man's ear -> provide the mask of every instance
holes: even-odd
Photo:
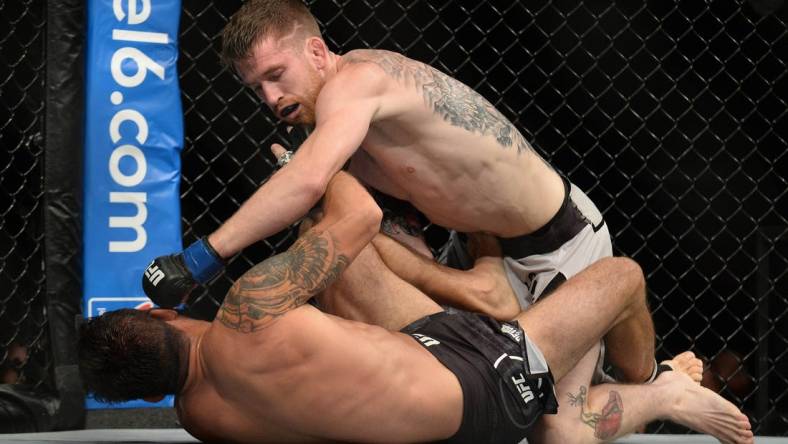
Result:
[[[178,316],[178,312],[174,310],[170,309],[156,308],[152,308],[150,311],[150,315],[151,317],[165,321],[170,321],[175,320]]]
[[[327,65],[329,51],[323,39],[313,36],[307,39],[306,44],[306,54],[309,59],[313,61],[317,69],[324,69]]]
[[[159,402],[163,400],[165,396],[163,395],[152,395],[154,396],[149,396],[143,397],[143,400],[150,403],[155,403]]]

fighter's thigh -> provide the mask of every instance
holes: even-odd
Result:
[[[642,272],[635,262],[626,258],[605,258],[598,261],[565,282],[548,297],[543,299],[518,315],[517,319],[524,330],[543,352],[557,379],[562,378],[611,327],[631,314],[639,294],[642,299],[643,278]]]
[[[374,247],[368,245],[342,274],[340,279],[318,297],[318,302],[322,310],[341,317],[381,326],[390,330],[398,330],[420,318],[441,311],[441,307],[419,290],[401,279],[387,268]]]

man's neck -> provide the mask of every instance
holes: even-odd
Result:
[[[208,328],[209,324],[204,326],[206,328],[196,329],[189,329],[192,331],[183,331],[186,337],[188,342],[184,347],[184,352],[180,358],[181,362],[179,380],[179,390],[176,392],[181,395],[191,390],[204,378],[204,374],[202,354],[202,340]]]
[[[325,70],[326,73],[325,78],[326,81],[333,77],[338,71],[340,67],[339,65],[341,60],[341,56],[333,52],[329,51],[328,58],[328,63]]]

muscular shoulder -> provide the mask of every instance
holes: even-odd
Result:
[[[339,112],[343,115],[347,115],[349,109],[358,112],[362,111],[373,120],[385,99],[391,92],[392,83],[380,67],[372,63],[348,63],[344,56],[339,64],[337,72],[323,85],[316,102],[316,114],[319,121],[326,116]]]
[[[466,130],[475,134],[494,137],[498,143],[504,147],[516,146],[517,152],[531,151],[531,148],[519,132],[505,116],[498,111],[492,103],[464,83],[426,64],[394,52],[379,50],[363,50],[350,52],[346,56],[349,64],[374,65],[384,72],[387,77],[400,86],[396,93],[412,92],[420,98],[429,110],[449,124]]]
[[[362,94],[372,92],[380,93],[392,91],[394,85],[398,83],[418,81],[425,81],[427,75],[441,73],[422,63],[392,51],[364,49],[365,50],[353,50],[342,56],[337,74],[324,86],[331,90],[342,91],[346,94]]]
[[[416,77],[423,77],[420,70],[431,70],[427,66],[394,52],[382,50],[355,50],[343,55],[338,65],[338,71],[323,87],[317,100],[317,113],[325,115],[338,109],[360,108],[372,113],[372,121],[393,116],[408,108],[402,105],[403,97],[409,97],[412,92],[414,73]]]
[[[385,50],[354,50],[343,56],[343,61],[346,65],[353,66],[363,66],[372,67],[385,75],[388,79],[403,83],[417,82],[418,83],[426,81],[428,76],[440,73],[427,65],[418,61],[409,58],[399,53]]]
[[[357,49],[349,52],[342,56],[342,63],[347,66],[361,65],[376,66],[382,69],[388,74],[392,68],[408,63],[413,63],[414,61],[399,53],[385,50],[369,49]]]
[[[330,94],[341,94],[345,97],[378,95],[385,92],[388,79],[384,70],[369,57],[355,54],[360,51],[353,51],[342,57],[338,65],[337,73],[328,80],[321,91],[320,97]]]

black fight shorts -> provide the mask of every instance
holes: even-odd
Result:
[[[516,321],[508,322],[499,322],[485,315],[451,309],[420,319],[400,330],[412,336],[458,378],[463,392],[463,413],[462,422],[457,433],[444,442],[457,443],[518,443],[524,438],[537,419],[544,414],[553,414],[558,411],[553,379],[541,351],[532,343]]]

